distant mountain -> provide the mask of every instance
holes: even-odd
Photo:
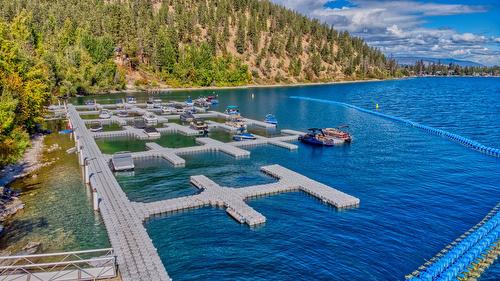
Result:
[[[424,64],[428,65],[433,63],[450,64],[450,63],[464,67],[467,66],[475,66],[480,67],[485,66],[481,64],[476,62],[464,60],[459,60],[451,58],[441,58],[419,57],[394,57],[394,58],[398,63],[400,65],[413,65],[418,61],[423,60]]]

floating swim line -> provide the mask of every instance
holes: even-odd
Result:
[[[333,104],[357,110],[366,113],[381,117],[390,120],[398,122],[414,127],[421,129],[428,133],[444,137],[450,140],[458,143],[466,147],[493,157],[500,157],[500,149],[495,148],[486,146],[478,142],[461,136],[456,134],[432,127],[420,124],[412,121],[382,113],[366,109],[353,105],[341,102],[333,101],[329,100],[312,98],[301,96],[290,96],[289,98],[316,102],[323,103]]]
[[[470,273],[474,273],[481,264],[487,255],[493,256],[491,251],[495,251],[500,241],[500,204],[497,204],[482,221],[465,233],[427,262],[416,271],[404,278],[408,281],[458,280],[465,279]]]

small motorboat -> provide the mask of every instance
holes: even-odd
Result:
[[[150,98],[150,100],[149,98],[147,102],[146,100],[146,108],[149,109],[153,109],[154,107],[154,102],[152,98]]]
[[[160,109],[162,108],[162,100],[158,98],[154,99],[153,100],[153,108]]]
[[[87,100],[85,101],[85,105],[90,106],[96,106],[97,104],[95,99],[91,100]]]
[[[186,101],[185,102],[186,105],[189,106],[193,106],[194,104],[193,99],[192,101],[191,97],[188,97]]]
[[[158,123],[158,119],[155,115],[150,113],[147,113],[143,115],[143,119],[147,127],[148,126],[156,126]]]
[[[241,128],[246,129],[247,127],[246,123],[240,119],[233,119],[225,122],[225,125],[236,128],[236,129],[240,130]]]
[[[195,100],[194,101],[194,105],[201,107],[206,108],[210,107],[211,103],[207,101],[207,99],[203,97],[201,97]]]
[[[336,143],[335,142],[332,138],[328,137],[324,134],[323,130],[318,128],[311,128],[307,134],[299,136],[299,141],[308,144],[320,146],[332,146]]]
[[[125,105],[124,101],[121,99],[117,99],[115,102],[116,107],[119,108],[124,107]]]
[[[208,125],[203,121],[205,120],[196,118],[191,122],[190,127],[191,129],[199,131],[200,134],[205,134],[208,130]]]
[[[352,137],[351,136],[348,132],[340,130],[340,128],[343,128],[348,126],[342,126],[338,128],[327,128],[323,129],[324,134],[327,136],[339,139],[347,143],[349,143],[352,141]]]
[[[174,113],[177,114],[181,114],[185,112],[187,110],[181,105],[177,104],[174,106],[175,110]]]
[[[269,124],[276,125],[278,124],[278,122],[275,116],[271,114],[267,114],[265,117],[265,118],[264,122]]]
[[[137,104],[137,99],[135,97],[129,96],[126,98],[128,104]]]
[[[232,136],[233,140],[238,141],[250,140],[254,140],[257,139],[255,135],[252,134],[247,132],[245,133],[242,132]]]
[[[234,105],[231,105],[226,107],[225,113],[231,116],[231,117],[235,117],[233,116],[239,117],[240,115],[239,107]]]
[[[146,135],[150,138],[157,138],[161,137],[161,135],[159,131],[156,128],[147,126],[143,130]]]
[[[99,119],[107,119],[111,118],[112,114],[109,110],[101,110],[99,113]]]
[[[144,129],[146,127],[146,123],[144,119],[145,118],[139,117],[137,117],[133,119],[133,124],[135,128],[140,129]]]
[[[101,122],[95,121],[96,122],[92,122],[89,129],[92,132],[99,132],[103,131],[103,127]]]
[[[162,106],[161,109],[162,114],[164,114],[169,115],[167,114],[172,114],[176,113],[176,108],[171,106]]]
[[[218,98],[218,96],[208,96],[207,98],[207,102],[209,102],[213,105],[215,105],[219,103]]]
[[[191,112],[187,111],[183,113],[180,116],[180,120],[186,122],[190,122],[194,120],[195,118],[195,117]]]
[[[129,115],[128,111],[126,110],[120,110],[116,115],[119,117],[128,117]]]

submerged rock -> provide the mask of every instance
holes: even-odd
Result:
[[[16,254],[18,255],[27,255],[36,253],[39,250],[41,243],[39,242],[32,241],[27,244],[27,245],[22,248],[22,249],[23,250]]]

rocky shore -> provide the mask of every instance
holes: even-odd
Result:
[[[41,134],[37,135],[33,136],[30,148],[26,150],[22,160],[15,164],[8,165],[0,171],[0,235],[3,230],[2,222],[20,210],[24,208],[24,204],[17,196],[16,192],[15,192],[6,187],[14,180],[28,176],[36,177],[35,172],[42,167],[51,164],[42,162],[42,154],[44,147],[43,141],[45,137]]]

